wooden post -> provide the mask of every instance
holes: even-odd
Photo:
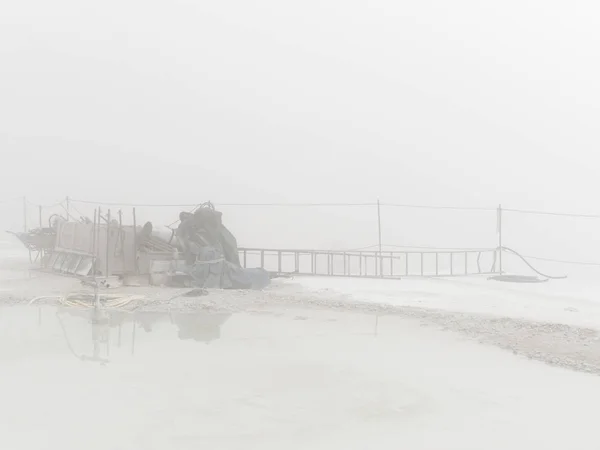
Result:
[[[43,228],[42,210],[42,207],[43,206],[39,205],[39,225],[40,229]]]

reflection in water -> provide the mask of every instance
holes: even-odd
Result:
[[[131,339],[131,354],[135,353],[136,328],[141,327],[145,332],[151,333],[159,323],[169,323],[177,326],[179,340],[192,340],[208,344],[221,336],[221,326],[231,317],[231,313],[183,312],[157,312],[141,311],[137,312],[111,311],[103,309],[85,309],[61,308],[56,314],[63,332],[69,350],[79,359],[86,361],[95,361],[104,364],[109,361],[111,342],[111,330],[116,328],[118,333],[117,342],[118,347],[121,347],[123,338],[123,327],[128,324],[132,324]],[[93,347],[93,351],[91,355],[78,354],[73,348],[73,337],[69,336],[68,327],[61,317],[65,315],[85,319],[91,326],[91,336]]]

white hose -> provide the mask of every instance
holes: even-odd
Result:
[[[59,295],[41,296],[33,298],[29,303],[29,306],[41,300],[53,299],[64,306],[71,307],[86,308],[90,309],[95,307],[95,294],[88,292],[75,292],[63,296]],[[141,295],[127,295],[105,294],[99,294],[99,298],[104,309],[114,309],[112,310],[122,309],[128,306],[132,303],[145,299],[145,296]]]

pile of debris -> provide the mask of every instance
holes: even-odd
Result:
[[[261,289],[267,286],[270,281],[269,273],[262,269],[252,269],[242,268],[239,258],[237,242],[234,236],[222,223],[222,213],[215,210],[212,204],[208,203],[200,207],[193,213],[181,212],[179,216],[180,223],[175,232],[177,250],[183,254],[183,261],[178,272],[183,275],[192,286],[208,288]]]
[[[269,273],[262,269],[249,269],[241,267],[236,238],[222,223],[222,214],[210,203],[205,203],[192,212],[180,212],[178,228],[156,228],[148,221],[143,227],[123,225],[120,220],[110,220],[110,213],[105,217],[100,215],[93,221],[83,218],[79,221],[68,221],[61,217],[52,217],[48,227],[14,234],[31,251],[41,255],[41,269],[59,274],[81,277],[89,282],[116,285],[115,278],[137,277],[147,278],[150,284],[202,288],[245,289],[262,289],[270,283]]]

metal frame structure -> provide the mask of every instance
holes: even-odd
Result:
[[[354,251],[348,252],[313,250],[282,249],[239,248],[241,265],[246,268],[259,267],[271,272],[284,275],[329,276],[364,278],[375,278],[398,279],[406,277],[449,277],[499,274],[500,270],[496,263],[499,252],[495,248],[481,249],[382,251]]]

